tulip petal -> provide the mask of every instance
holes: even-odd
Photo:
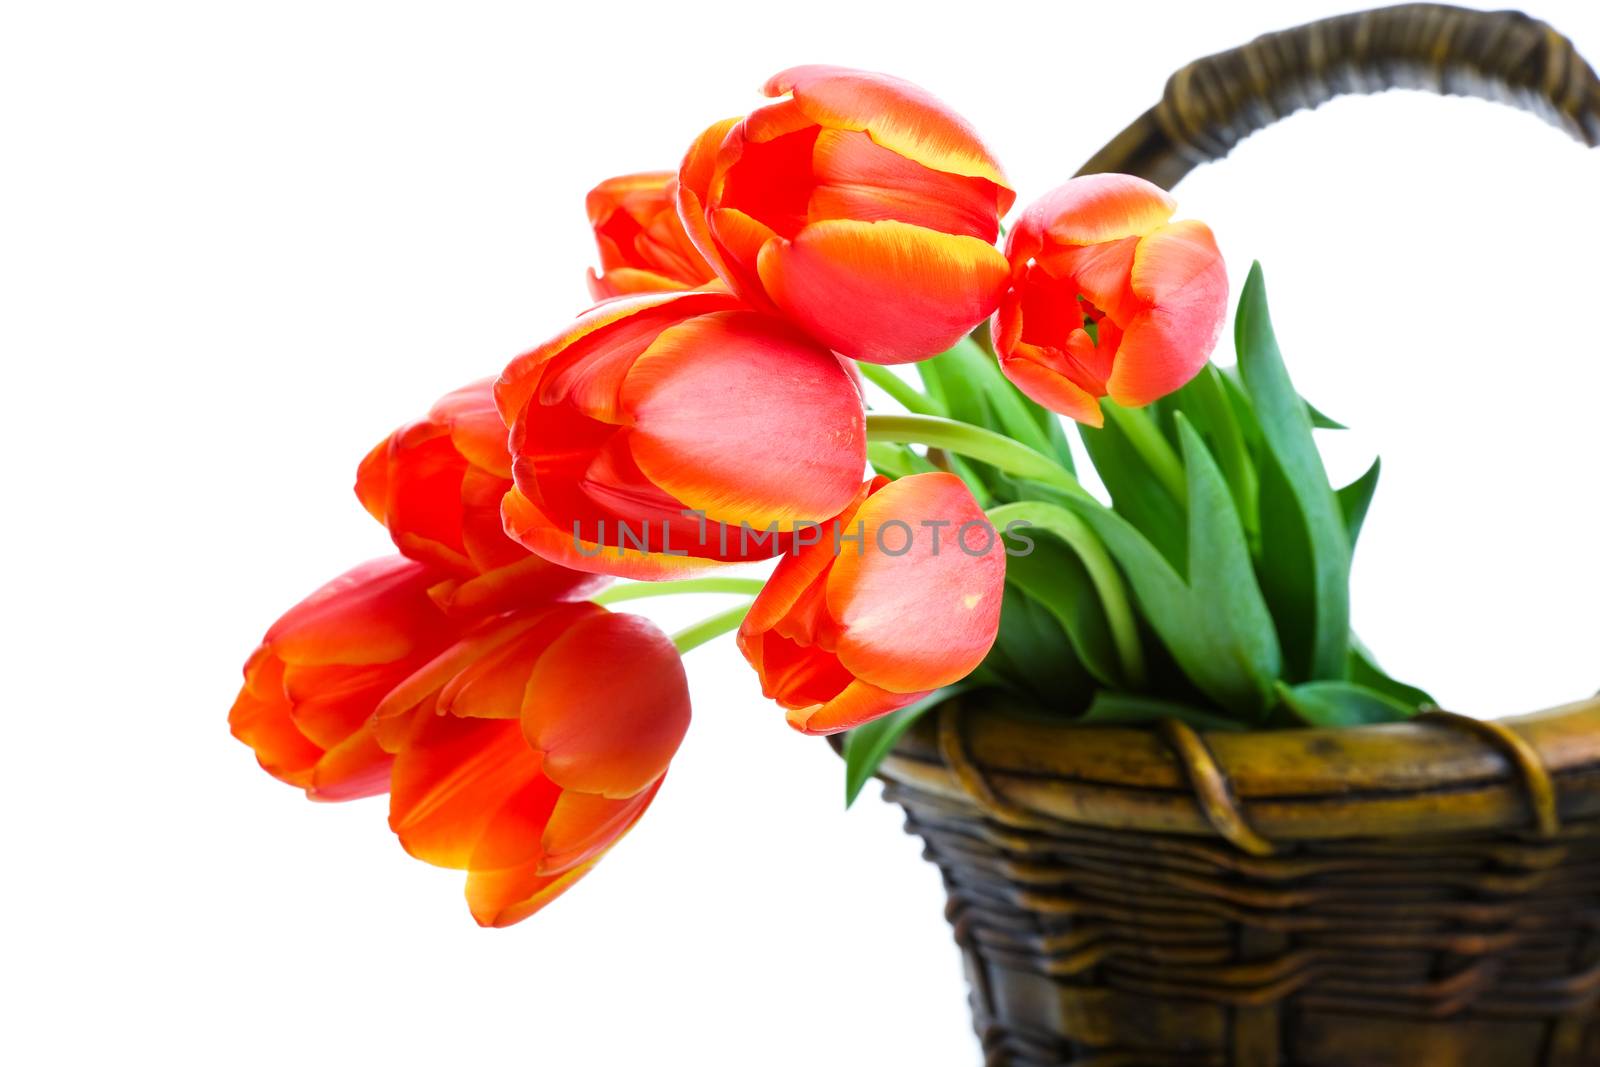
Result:
[[[596,859],[617,842],[637,821],[653,800],[664,777],[636,796],[618,800],[574,791],[563,792],[548,820],[541,843],[540,873],[547,875],[560,874]]]
[[[654,624],[638,616],[609,613],[580,620],[549,646],[531,672],[521,724],[529,746],[544,754],[544,773],[564,788],[617,799],[641,792],[665,772],[689,725],[690,711],[686,677],[675,645]]]
[[[810,334],[847,357],[885,364],[922,360],[947,349],[995,310],[1009,277],[1010,266],[993,246],[974,237],[941,233],[895,221],[826,220],[808,226],[792,241],[773,241],[763,248],[757,265],[764,288],[780,309]]]
[[[1005,565],[1004,547],[964,483],[954,475],[938,472],[910,476],[890,483],[863,503],[855,517],[866,525],[868,550],[863,555],[845,554],[836,560],[827,577],[827,606],[840,631],[836,651],[841,663],[856,677],[884,689],[905,693],[936,689],[965,677],[984,659],[997,635]],[[942,531],[928,523],[945,523]]]
[[[1003,358],[1000,362],[1001,370],[1010,381],[1030,399],[1051,411],[1064,415],[1087,426],[1098,428],[1103,425],[1103,414],[1096,397],[1076,384],[1059,371],[1051,368],[1045,360],[1028,357],[1040,354],[1029,346],[1019,346],[1019,353],[1011,358]]]
[[[1013,241],[1037,239],[1031,235],[1042,234],[1060,244],[1088,245],[1147,234],[1164,225],[1176,210],[1176,203],[1171,196],[1150,182],[1130,175],[1109,173],[1076,177],[1030,204],[1018,222],[1016,233],[1030,235],[1013,237]]]
[[[613,297],[644,293],[654,293],[687,290],[694,287],[692,283],[678,281],[659,273],[640,268],[616,267],[606,270],[602,276],[590,267],[586,277],[588,289],[595,301],[603,301]]]
[[[1202,222],[1183,221],[1164,228],[1141,241],[1134,260],[1131,280],[1134,293],[1154,306],[1126,324],[1108,386],[1111,396],[1119,403],[1137,407],[1182,388],[1204,366],[1216,344],[1225,319],[1228,292],[1225,266],[1209,229]]]
[[[305,664],[333,663],[357,665],[393,662],[435,639],[445,630],[444,619],[427,597],[427,589],[437,578],[437,572],[404,557],[392,556],[367,562],[330,581],[286,613],[268,631],[263,643],[284,660]]]
[[[593,866],[594,861],[558,875],[539,874],[538,861],[534,860],[517,867],[494,870],[474,870],[469,873],[466,884],[466,896],[471,914],[481,927],[506,927],[521,921],[539,910],[573,885]]]
[[[283,663],[263,646],[253,654],[246,668],[246,681],[229,713],[228,721],[232,735],[252,749],[263,769],[288,784],[303,787],[309,784],[313,767],[323,754],[324,749],[306,737],[294,723],[289,702],[282,691]]]
[[[495,402],[505,424],[510,427],[539,390],[547,363],[557,356],[570,356],[569,362],[578,362],[578,357],[597,358],[597,353],[642,349],[660,328],[676,319],[704,311],[731,309],[740,305],[729,293],[671,292],[633,295],[606,301],[584,313],[559,335],[513,359],[494,383]],[[667,314],[651,314],[662,307],[671,309]]]
[[[537,660],[562,633],[586,616],[605,614],[605,608],[589,603],[558,605],[534,612],[493,632],[512,632],[513,638],[496,643],[476,642],[474,657],[462,657],[460,667],[439,690],[436,705],[437,714],[477,718],[520,719],[530,674]]]
[[[788,711],[787,720],[791,726],[803,733],[814,735],[827,735],[844,731],[881,717],[926,696],[927,692],[905,693],[891,692],[857,679],[835,698],[823,704]]]
[[[812,65],[792,68],[772,77],[763,89],[769,97],[790,93],[799,109],[813,121],[828,128],[865,131],[880,145],[935,170],[989,180],[1002,191],[1001,215],[1010,208],[1014,196],[1003,173],[971,125],[930,94],[914,84],[886,75],[832,66]]]
[[[314,801],[345,801],[383,794],[388,791],[393,756],[381,748],[371,730],[360,729],[329,750],[316,764],[306,788],[307,796]]]
[[[535,775],[519,785],[504,801],[476,840],[467,867],[473,871],[512,868],[538,861],[542,855],[541,840],[546,825],[561,796],[561,789],[543,775]]]
[[[430,594],[441,611],[454,618],[476,619],[527,605],[558,600],[581,600],[593,595],[609,583],[609,575],[588,573],[564,567],[531,553],[523,561],[495,569],[470,580],[446,582],[432,588]]]
[[[848,504],[859,488],[865,464],[864,410],[859,392],[837,358],[782,323],[749,311],[700,316],[665,330],[635,364],[624,388],[623,404],[635,426],[628,440],[633,458],[650,482],[713,521],[763,528],[777,522],[785,533],[795,522],[822,522]]]
[[[832,521],[820,540],[786,554],[772,571],[741,624],[740,633],[754,635],[771,629],[779,623],[826,571],[835,557],[832,533],[835,524],[841,535],[840,552],[865,548],[856,541],[844,542],[842,536],[855,534],[854,514],[867,496],[888,483],[889,479],[880,475],[862,484],[853,500]]]
[[[739,561],[642,551],[628,545],[610,545],[580,537],[575,527],[561,528],[521,491],[515,488],[507,493],[501,509],[508,535],[542,558],[566,568],[601,575],[651,581],[685,578]],[[685,519],[688,528],[693,529],[692,520]]]
[[[508,428],[495,406],[494,393],[495,377],[478,380],[454,391],[439,400],[429,412],[429,420],[447,428],[453,445],[469,464],[504,478],[511,478],[507,444]]]
[[[465,719],[452,716],[430,716],[395,758],[391,782],[389,824],[408,853],[434,865],[462,869],[469,867],[477,845],[506,802],[540,775],[540,755],[528,746],[517,721],[495,719]]]
[[[989,182],[932,170],[876,144],[864,132],[825,130],[817,137],[812,165],[815,184],[809,200],[808,216],[812,222],[825,219],[894,220],[950,234],[965,234],[992,244],[997,237],[999,216],[995,186]]]
[[[721,278],[728,279],[729,274],[720,252],[711,236],[705,214],[719,152],[730,131],[743,120],[731,118],[712,124],[695,139],[680,166],[676,194],[678,216],[692,245]]]

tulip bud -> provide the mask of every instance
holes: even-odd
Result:
[[[720,563],[769,558],[785,550],[796,527],[825,520],[852,500],[865,467],[864,409],[857,382],[836,356],[781,320],[748,310],[730,293],[692,292],[617,298],[592,308],[559,337],[511,361],[495,387],[496,401],[511,430],[513,487],[502,504],[505,530],[528,549],[563,567],[647,579],[677,576]]]
[[[453,641],[459,631],[431,600],[427,591],[442,575],[422,564],[396,556],[368,562],[329,582],[281,617],[269,630],[245,667],[245,683],[228,716],[232,734],[254,750],[262,767],[280,780],[305,789],[314,800],[343,800],[385,792],[391,760],[364,726],[385,693]]]
[[[947,349],[993,312],[1006,284],[1005,260],[994,247],[1000,221],[1016,195],[973,129],[925,90],[893,77],[835,67],[804,65],[778,74],[765,85],[766,96],[788,98],[757,110],[741,121],[714,124],[692,146],[679,172],[679,214],[694,243],[734,290],[757,307],[779,310],[822,343],[845,356],[881,364],[921,360]]]
[[[1170,221],[1177,204],[1164,191],[1142,179],[1117,173],[1077,177],[1028,207],[1007,240],[1013,282],[994,317],[993,334],[1002,370],[1023,392],[1043,406],[1095,427],[1103,422],[1097,398],[1108,396],[1122,405],[1139,406],[1176,391],[1194,377],[1210,357],[1225,319],[1228,287],[1224,265],[1209,227],[1199,221]]]
[[[593,575],[563,568],[534,555],[504,534],[500,512],[502,498],[512,486],[506,427],[494,405],[493,379],[484,379],[450,393],[437,402],[425,418],[398,429],[368,453],[357,471],[356,494],[369,513],[386,525],[400,552],[445,572],[432,592],[444,610],[465,619],[553,600],[588,596],[606,583]]]
[[[389,823],[409,854],[436,865],[469,871],[466,892],[471,913],[481,925],[507,926],[532,914],[580,878],[636,822],[651,802],[690,722],[689,696],[681,660],[670,639],[647,620],[586,603],[557,605],[487,621],[394,689],[374,715],[374,733],[394,755]]]
[[[759,675],[764,693],[787,709],[789,723],[806,734],[832,734],[885,715],[969,674],[983,660],[997,637],[1005,573],[1005,547],[963,482],[949,473],[925,473],[892,481],[879,477],[870,482],[820,541],[781,561],[752,606],[738,634],[738,646]]]
[[[675,204],[677,179],[675,172],[650,172],[612,178],[595,187],[587,196],[587,212],[598,245],[603,273],[588,271],[589,290],[596,300],[633,293],[674,291],[703,288],[717,276],[693,245],[678,218]]]

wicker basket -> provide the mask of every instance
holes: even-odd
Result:
[[[901,804],[947,882],[949,917],[966,960],[976,1027],[990,1065],[1397,1067],[1600,1066],[1600,699],[1500,723],[1431,712],[1413,723],[1346,730],[1202,735],[1175,721],[1153,730],[1042,725],[969,700],[949,704],[914,727],[879,769],[889,798]],[[1600,82],[1563,37],[1528,16],[1409,4],[1315,23],[1195,62],[1170,79],[1164,97],[1083,168],[1138,173],[1167,187],[1278,117],[1345,93],[1409,87],[1503,99],[1540,112],[1590,144],[1600,143]]]

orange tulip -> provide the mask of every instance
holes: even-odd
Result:
[[[650,172],[612,178],[595,187],[587,196],[587,212],[600,253],[602,275],[590,268],[587,284],[596,301],[630,293],[685,290],[705,287],[717,276],[693,245],[678,218],[675,204],[676,174],[672,172]]]
[[[1043,406],[1095,427],[1103,422],[1097,398],[1108,396],[1122,405],[1140,406],[1173,392],[1193,378],[1210,357],[1225,319],[1228,287],[1223,261],[1208,226],[1198,221],[1170,221],[1177,203],[1154,184],[1128,175],[1100,174],[1076,178],[1031,205],[1008,236],[1007,250],[1014,281],[996,313],[993,332],[1002,370],[1021,390]]]
[[[427,590],[442,576],[423,564],[395,556],[368,562],[329,582],[281,617],[269,630],[245,667],[245,683],[229,714],[231,733],[252,748],[264,770],[319,800],[343,800],[386,792],[391,758],[364,727],[380,701],[396,685],[453,641],[459,631],[431,600]]]
[[[453,614],[475,617],[559,598],[577,598],[589,595],[605,583],[592,575],[563,568],[532,554],[504,534],[500,513],[501,500],[512,485],[506,427],[494,405],[493,379],[484,379],[452,392],[436,403],[426,418],[400,428],[369,452],[357,471],[356,493],[366,510],[387,526],[400,552],[443,571],[433,593],[442,607]]]
[[[764,693],[787,709],[789,723],[806,734],[828,734],[848,729],[893,711],[966,676],[984,659],[997,636],[1005,571],[1004,547],[963,482],[949,473],[925,473],[892,481],[880,477],[870,481],[822,539],[781,560],[737,633],[739,647],[759,675]]]
[[[714,291],[626,296],[597,305],[556,338],[511,361],[494,389],[501,415],[511,427],[514,486],[502,505],[505,530],[530,550],[555,563],[579,570],[650,579],[676,576],[723,562],[768,558],[784,550],[796,525],[824,521],[853,499],[865,466],[864,410],[858,384],[838,358],[781,320],[748,310],[733,295]]]
[[[394,754],[389,825],[410,854],[433,864],[468,871],[466,893],[472,916],[483,926],[508,926],[535,912],[579,879],[641,816],[655,795],[690,721],[690,708],[685,673],[673,641],[646,620],[586,603],[567,603],[500,617],[475,629],[392,690],[373,716],[374,736]]]
[[[715,124],[692,146],[679,173],[679,212],[692,240],[733,289],[758,307],[778,309],[825,345],[846,356],[882,364],[925,359],[950,347],[994,310],[1006,285],[1006,263],[994,246],[1000,221],[1015,197],[998,165],[970,126],[920,87],[884,75],[827,66],[802,66],[783,72],[766,83],[765,94],[789,98],[761,108],[742,120]]]

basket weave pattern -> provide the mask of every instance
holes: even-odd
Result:
[[[1600,1060],[1600,700],[1505,726],[1439,716],[1432,722],[1351,731],[1199,736],[1178,725],[1161,732],[1083,728],[1075,754],[1048,747],[1049,727],[1010,721],[990,707],[969,718],[954,704],[907,736],[883,769],[887,796],[901,805],[947,884],[949,917],[966,960],[975,1021],[989,1065],[1396,1067],[1576,1067]],[[1346,761],[1389,756],[1343,790],[1337,785]]]

